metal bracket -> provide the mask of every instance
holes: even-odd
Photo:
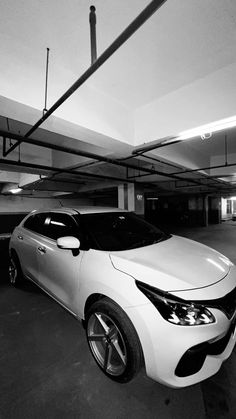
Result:
[[[10,146],[8,150],[7,149],[7,138],[9,137],[3,136],[3,149],[2,153],[3,157],[6,157],[9,152],[10,148],[16,143],[12,144],[11,143],[11,138],[9,138],[10,144]]]
[[[90,9],[89,19],[90,25],[90,29],[91,47],[91,65],[96,61],[97,57],[97,53],[96,36],[96,8],[93,6],[91,6]]]

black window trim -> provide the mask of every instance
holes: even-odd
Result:
[[[50,225],[51,217],[50,215],[53,214],[61,214],[66,215],[72,219],[76,227],[77,226],[78,228],[78,225],[76,221],[72,216],[71,214],[68,214],[68,212],[58,211],[53,211],[53,210],[48,212],[48,217],[46,217],[44,224],[46,224],[47,220],[49,220],[48,225]],[[57,239],[54,239],[48,236],[43,236],[46,237],[48,239],[53,240],[51,241],[57,242]]]
[[[50,220],[50,214],[61,214],[66,215],[72,218],[76,226],[78,226],[78,224],[75,218],[74,216],[73,218],[73,214],[68,214],[68,212],[62,211],[58,211],[51,210],[47,211],[42,211],[29,214],[26,219],[25,219],[23,224],[23,228],[29,231],[34,234],[38,235],[56,243],[58,239],[54,239],[46,235],[30,229],[26,227],[25,226],[26,221],[30,219],[29,218],[33,217],[38,214],[47,214],[49,215],[45,217],[45,220],[43,225],[46,225],[46,222],[49,218]]]

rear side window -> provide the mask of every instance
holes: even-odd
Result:
[[[47,214],[45,213],[37,213],[32,215],[28,218],[27,219],[24,224],[24,228],[26,228],[34,232],[36,232],[40,234],[45,235],[45,229],[44,225]]]
[[[45,225],[45,235],[50,238],[56,240],[61,237],[66,236],[77,236],[78,234],[77,225],[73,218],[69,215],[68,214],[56,213],[49,213]]]

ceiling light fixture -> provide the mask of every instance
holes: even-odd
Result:
[[[211,138],[212,137],[212,133],[210,132],[208,133],[202,134],[201,137],[202,140],[207,140]]]
[[[23,190],[21,189],[23,188],[15,188],[11,189],[8,191],[14,194],[18,193]]]
[[[193,138],[200,136],[202,139],[206,139],[210,138],[213,132],[217,132],[225,129],[229,129],[235,127],[236,127],[236,116],[232,116],[234,117],[225,118],[212,123],[207,124],[197,127],[196,128],[187,130],[180,133],[176,140],[185,140]]]

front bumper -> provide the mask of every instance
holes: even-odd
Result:
[[[127,312],[137,331],[142,346],[146,370],[147,375],[154,380],[174,388],[178,388],[188,386],[199,382],[213,375],[220,369],[222,362],[229,357],[234,347],[236,339],[235,326],[235,316],[230,320],[218,309],[210,309],[216,319],[215,323],[197,326],[182,326],[174,325],[163,319],[156,308],[151,303],[141,306],[127,309]]]
[[[207,356],[214,356],[221,355],[225,351],[228,346],[231,339],[235,332],[235,321],[232,322],[226,335],[215,341],[211,342],[204,342],[193,347],[187,350],[180,360],[176,368],[175,373],[176,377],[186,377],[198,373],[202,368]]]

